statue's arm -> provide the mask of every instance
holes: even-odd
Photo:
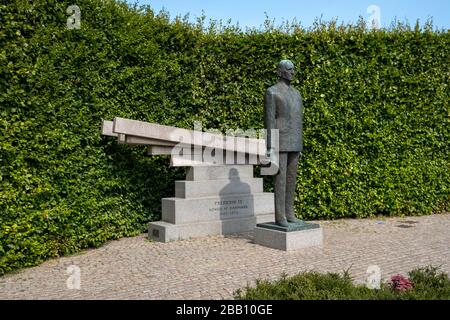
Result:
[[[264,104],[264,116],[265,128],[267,131],[267,139],[266,143],[267,149],[268,151],[272,149],[273,147],[271,143],[271,129],[275,129],[276,127],[276,106],[274,93],[270,90],[267,90],[265,95]]]
[[[303,112],[303,106],[304,108],[303,103],[303,99],[301,94],[300,91],[297,90],[299,101],[302,106],[302,114]]]

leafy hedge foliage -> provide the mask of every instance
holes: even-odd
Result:
[[[198,120],[209,128],[261,128],[263,124],[263,92],[276,81],[275,66],[281,58],[291,59],[297,65],[298,75],[294,85],[300,89],[305,101],[305,151],[299,170],[296,205],[300,217],[310,219],[432,213],[450,209],[449,87],[449,31],[434,31],[430,25],[411,27],[400,25],[388,30],[368,31],[362,22],[354,26],[338,26],[333,23],[319,24],[307,31],[293,24],[287,31],[267,24],[265,30],[241,30],[235,26],[206,25],[202,18],[195,25],[182,18],[172,22],[165,12],[155,15],[149,7],[137,8],[109,0],[58,1],[54,0],[0,0],[0,274],[20,267],[33,265],[47,258],[74,252],[82,248],[99,245],[110,239],[137,234],[145,229],[145,222],[160,219],[160,198],[173,194],[174,180],[183,178],[183,170],[169,168],[166,158],[146,158],[142,147],[118,146],[113,140],[100,135],[101,120],[117,116],[189,128]],[[81,8],[81,29],[68,30],[66,8],[75,3]],[[272,190],[270,181],[265,188]]]
[[[412,270],[409,274],[409,279],[412,283],[412,288],[405,291],[401,291],[395,290],[390,282],[385,282],[381,284],[380,289],[370,289],[363,285],[355,285],[347,271],[342,274],[332,273],[322,274],[315,272],[304,272],[291,277],[283,276],[280,280],[272,282],[264,280],[258,280],[255,288],[247,287],[243,290],[239,289],[234,294],[234,298],[238,300],[450,300],[450,279],[446,273],[441,272],[435,267],[430,266]]]

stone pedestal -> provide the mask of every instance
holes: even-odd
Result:
[[[322,228],[317,224],[309,223],[305,222],[297,224],[290,224],[287,228],[276,225],[273,221],[269,223],[265,223],[257,224],[254,230],[255,232],[255,243],[261,245],[272,248],[286,251],[290,251],[313,246],[321,246],[323,242],[323,235]]]
[[[273,220],[274,204],[274,193],[263,193],[263,183],[262,178],[253,178],[253,165],[228,165],[220,166],[191,167],[187,169],[186,181],[175,181],[175,197],[162,199],[162,221],[149,223],[149,238],[156,241],[166,242],[210,235],[229,234],[250,231],[258,224]]]

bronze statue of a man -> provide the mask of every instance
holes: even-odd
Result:
[[[303,135],[302,131],[303,109],[302,98],[299,91],[291,86],[291,82],[295,74],[295,68],[293,63],[288,60],[282,60],[278,65],[277,72],[280,79],[278,83],[268,88],[265,94],[265,104],[264,108],[265,116],[265,127],[268,133],[267,138],[267,152],[269,157],[272,157],[274,153],[279,153],[279,170],[274,179],[275,197],[275,220],[276,224],[284,227],[288,227],[289,223],[299,223],[303,222],[295,217],[294,205],[296,181],[299,158],[303,149]],[[278,145],[272,145],[271,136],[271,129],[278,129],[279,139]]]

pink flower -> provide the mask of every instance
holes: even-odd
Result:
[[[392,276],[390,280],[391,288],[396,291],[403,292],[404,292],[411,289],[413,286],[413,284],[411,280],[401,275],[394,275],[396,276]]]

